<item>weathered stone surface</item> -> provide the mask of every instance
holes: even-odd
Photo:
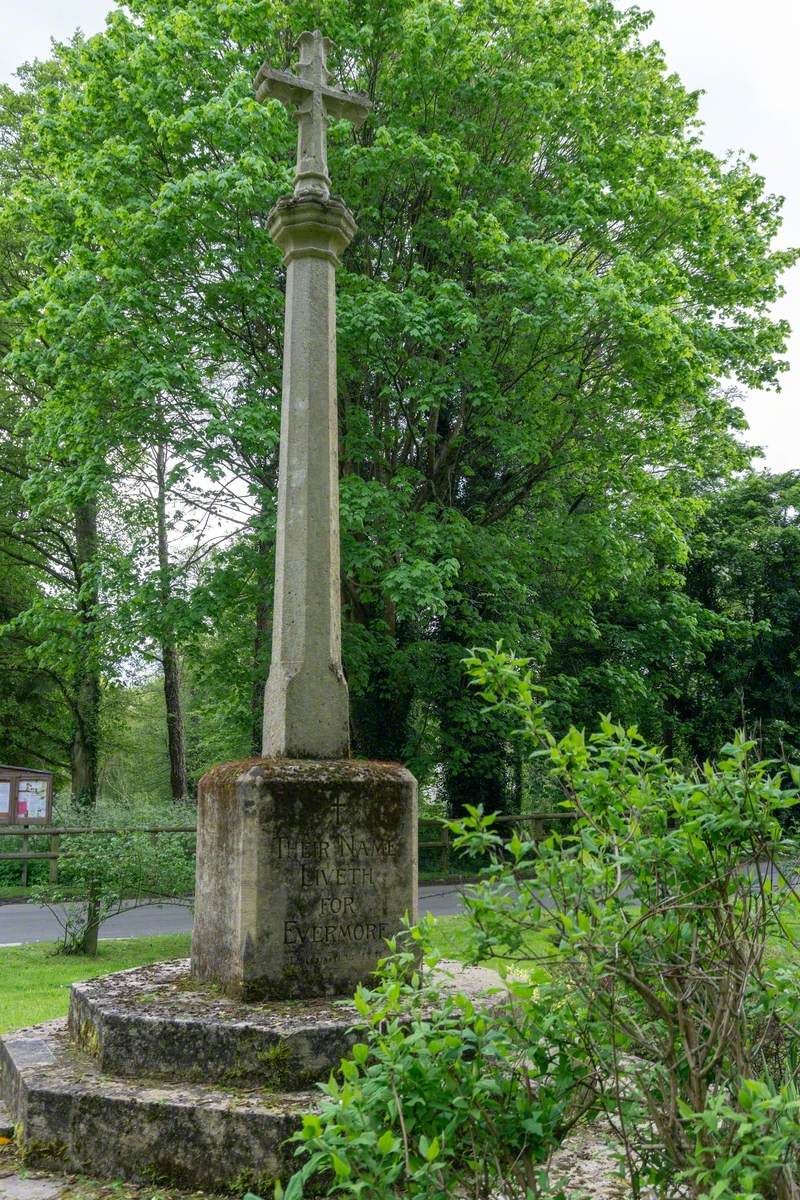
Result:
[[[55,1200],[62,1195],[64,1188],[64,1182],[50,1178],[24,1177],[17,1174],[6,1176],[0,1175],[0,1200]]]
[[[348,120],[359,128],[373,105],[366,94],[344,92],[330,86],[327,55],[332,43],[318,31],[301,33],[296,45],[300,58],[298,74],[275,70],[267,62],[262,65],[255,80],[256,98],[260,101],[277,98],[293,112],[298,124],[297,164],[293,195],[327,199],[330,194],[330,179],[328,173],[326,132],[330,118]]]
[[[400,930],[405,914],[416,920],[417,888],[416,783],[408,771],[397,765],[370,762],[257,759],[215,768],[201,780],[199,792],[196,902],[191,971],[200,982],[217,984],[226,994],[248,1000],[351,995],[358,983],[366,980],[385,951],[385,939]]]
[[[283,1144],[300,1123],[302,1114],[315,1108],[319,1093],[303,1092],[230,1091],[211,1086],[114,1079],[101,1073],[90,1057],[77,1051],[67,1040],[64,1020],[9,1035],[0,1042],[0,1085],[6,1098],[13,1095],[13,1114],[23,1131],[21,1149],[30,1165],[145,1181],[168,1180],[176,1185],[234,1192],[266,1187],[277,1177],[291,1171],[291,1148]]]
[[[269,231],[282,252],[287,271],[272,651],[270,671],[265,693],[263,754],[288,758],[341,759],[349,755],[349,702],[341,659],[341,629],[335,271],[340,256],[357,231],[355,221],[342,200],[331,197],[327,165],[327,123],[332,114],[360,125],[372,105],[366,96],[331,89],[326,62],[329,41],[316,31],[301,34],[299,75],[275,70],[264,63],[255,82],[257,99],[277,98],[293,111],[298,122],[297,166],[293,196],[279,199],[269,216]]]
[[[10,1112],[0,1103],[0,1138],[11,1138],[13,1135],[13,1123]]]
[[[336,377],[336,332],[335,263],[356,230],[354,221],[341,201],[282,199],[270,215],[270,230],[284,253],[287,269],[285,329],[272,650],[270,670],[265,692],[263,754],[292,758],[341,759],[349,754],[349,699],[341,659],[341,626]]]
[[[191,978],[187,959],[123,971],[104,978],[74,984],[71,990],[69,1024],[71,1035],[104,1073],[120,1077],[163,1079],[191,1082],[220,1083],[229,1088],[255,1087],[272,1091],[301,1089],[327,1077],[358,1038],[351,1030],[358,1014],[351,1003],[315,1000],[246,1004],[223,997],[215,990],[201,988]]]

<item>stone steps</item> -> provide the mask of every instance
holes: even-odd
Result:
[[[12,1103],[17,1120],[25,1130],[20,1149],[27,1162],[39,1167],[221,1191],[266,1190],[274,1179],[292,1173],[292,1147],[283,1144],[300,1125],[302,1114],[315,1108],[320,1093],[297,1091],[275,1093],[145,1079],[118,1079],[102,1073],[90,1056],[77,1049],[68,1036],[66,1020],[8,1034],[0,1044],[0,1090]]]
[[[321,1097],[312,1084],[329,1074],[356,1039],[350,1030],[357,1016],[352,1004],[327,1000],[244,1004],[198,984],[190,977],[188,960],[147,966],[72,985],[69,1019],[18,1031],[0,1040],[0,1102],[4,1099],[21,1134],[21,1153],[30,1165],[100,1176],[242,1194],[249,1189],[267,1195],[275,1179],[288,1177],[293,1168],[293,1146],[284,1144]]]
[[[78,1045],[92,1056],[103,1073],[124,1078],[154,1078],[186,1082],[215,1083],[231,1088],[254,1087],[275,1091],[304,1089],[327,1077],[357,1039],[350,1031],[358,1016],[351,1002],[294,1001],[245,1004],[222,996],[217,990],[203,987],[191,979],[188,960],[179,960],[127,971],[72,985],[69,1021],[70,1033]]]
[[[271,1194],[273,1181],[292,1174],[295,1148],[285,1142],[322,1099],[312,1081],[326,1078],[355,1040],[356,1010],[349,1001],[314,1000],[243,1003],[199,984],[189,975],[188,962],[179,961],[140,968],[73,985],[69,1019],[10,1033],[0,1040],[0,1104],[5,1102],[20,1138],[22,1155],[31,1166],[219,1192]],[[450,964],[437,981],[441,990],[457,990],[490,1003],[501,1001],[500,980],[493,972]]]

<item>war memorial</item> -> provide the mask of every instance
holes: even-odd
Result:
[[[330,87],[326,40],[318,31],[300,36],[298,75],[262,67],[255,82],[258,100],[279,99],[298,121],[297,167],[293,194],[277,201],[268,224],[286,267],[286,305],[272,660],[265,698],[263,757],[214,767],[199,788],[196,905],[191,962],[163,963],[72,986],[69,1019],[14,1032],[0,1043],[0,1098],[12,1112],[22,1149],[34,1165],[220,1190],[264,1186],[288,1169],[292,1153],[282,1144],[315,1101],[314,1082],[326,1076],[350,1046],[355,1011],[347,1001],[359,982],[368,978],[391,935],[415,915],[417,890],[416,781],[403,766],[350,759],[348,690],[342,669],[339,553],[335,270],[357,227],[345,203],[330,194],[325,130],[331,117],[361,124],[371,107],[366,97]]]

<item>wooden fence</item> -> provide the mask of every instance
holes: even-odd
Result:
[[[22,838],[22,850],[0,853],[0,861],[19,861],[22,865],[21,885],[27,885],[27,866],[30,861],[49,861],[50,882],[58,881],[58,860],[62,852],[60,842],[63,836],[113,836],[119,834],[146,833],[154,840],[161,835],[196,833],[196,826],[158,826],[112,828],[85,826],[80,827],[0,827],[0,836]],[[499,815],[494,823],[498,827],[531,827],[528,836],[534,841],[542,840],[550,824],[572,821],[572,814],[567,812],[544,812],[528,815]],[[440,853],[440,869],[445,875],[451,868],[452,834],[439,818],[421,818],[419,822],[421,839],[428,828],[436,829],[439,836],[434,840],[420,840],[419,849],[438,849]],[[29,846],[30,837],[48,837],[49,851],[30,851]]]

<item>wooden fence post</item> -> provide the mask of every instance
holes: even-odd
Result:
[[[28,860],[23,858],[21,869],[20,886],[24,888],[28,887]],[[21,848],[23,855],[29,851],[29,836],[27,832],[23,832],[21,836]],[[27,830],[27,826],[22,827]]]
[[[49,867],[49,878],[51,883],[54,884],[58,882],[58,859],[57,857],[50,860]],[[60,853],[60,835],[54,833],[50,838],[50,852],[57,855]]]
[[[450,831],[448,824],[443,826],[442,843],[441,868],[443,873],[448,873],[450,865],[450,850],[451,846]]]

